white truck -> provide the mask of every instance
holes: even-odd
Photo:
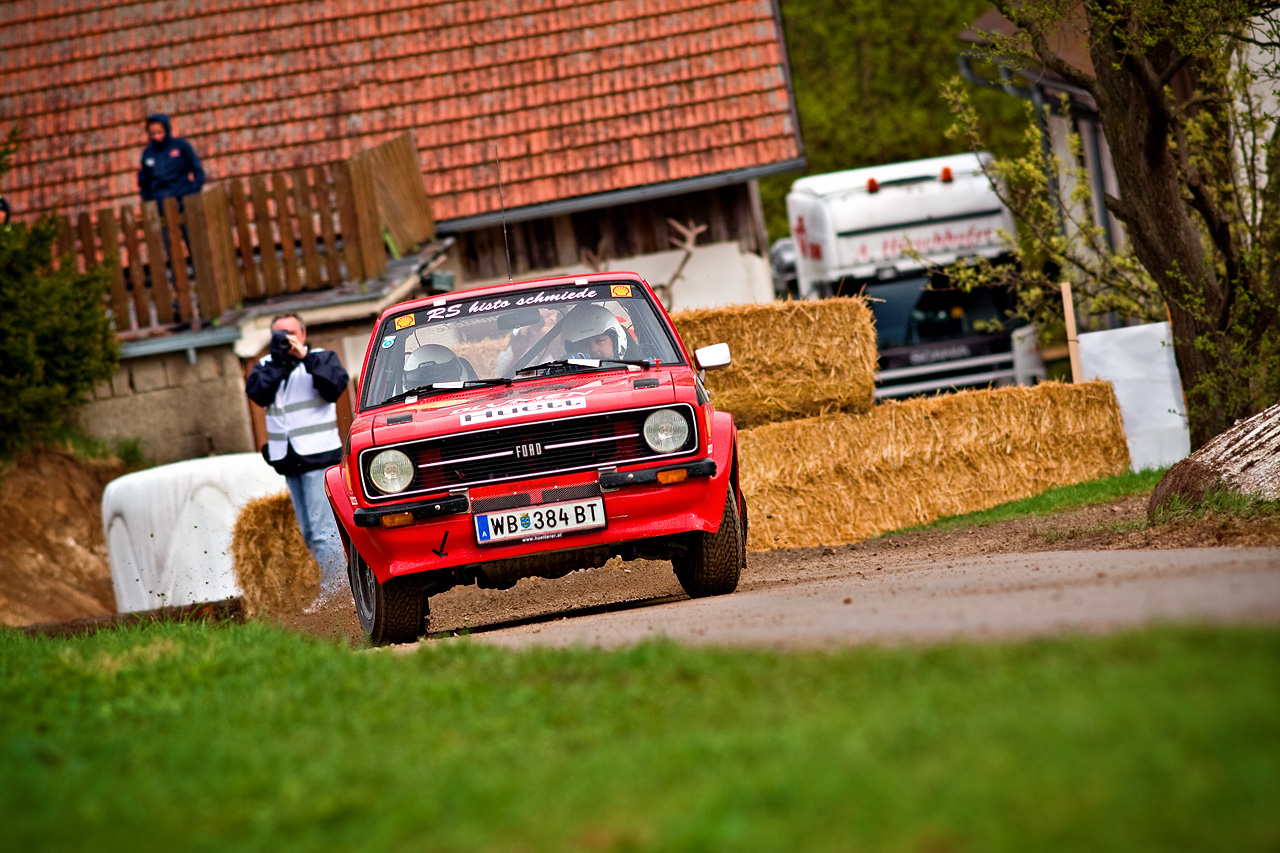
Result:
[[[984,287],[969,293],[950,287],[942,268],[964,258],[1004,259],[1007,251],[998,231],[1013,233],[1013,217],[993,189],[981,166],[991,155],[968,153],[811,176],[796,180],[785,201],[795,246],[798,296],[808,298],[864,293],[869,296],[876,319],[880,361],[876,397],[904,396],[958,387],[1016,383],[1029,385],[1044,375],[1032,328],[1015,329],[1007,312],[1013,305],[1012,293]]]

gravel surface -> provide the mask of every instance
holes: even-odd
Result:
[[[476,635],[485,641],[517,647],[533,644],[612,646],[631,644],[659,636],[695,644],[756,646],[778,648],[837,646],[870,641],[931,641],[962,637],[1021,637],[1060,632],[1112,630],[1155,621],[1280,621],[1280,548],[1209,548],[1162,551],[1065,551],[1002,555],[858,569],[859,561],[843,554],[826,558],[811,573],[826,576],[757,588],[714,599],[662,601],[649,606],[513,626]]]
[[[693,643],[787,647],[828,646],[870,641],[930,641],[960,636],[989,637],[1026,636],[1056,632],[1113,630],[1160,620],[1205,621],[1280,621],[1280,521],[1207,518],[1188,524],[1143,528],[1144,496],[1038,518],[1024,518],[983,527],[893,535],[849,546],[753,552],[736,594],[691,602],[683,593],[667,562],[613,562],[600,569],[575,573],[558,580],[528,579],[505,591],[461,587],[431,598],[433,642],[468,632],[476,639],[509,645],[581,643],[613,647],[661,635]],[[295,626],[322,633],[359,634],[351,609],[291,621]]]

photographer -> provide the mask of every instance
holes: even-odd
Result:
[[[335,403],[350,381],[335,353],[305,345],[306,327],[297,314],[290,313],[274,316],[269,353],[257,363],[246,382],[246,394],[266,410],[268,441],[263,450],[264,457],[287,481],[301,534],[321,569],[321,596],[307,609],[312,610],[338,600],[344,591],[345,556],[332,512],[324,491],[324,470],[341,462],[341,440],[337,427]]]

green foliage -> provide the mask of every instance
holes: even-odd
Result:
[[[1006,645],[992,643],[777,653],[688,648],[662,642],[619,651],[563,650],[507,651],[476,642],[432,642],[413,654],[352,651],[258,624],[221,627],[161,624],[72,639],[37,639],[0,631],[0,804],[7,847],[19,850],[759,850],[1025,850],[1274,849],[1280,841],[1274,793],[1280,784],[1280,633],[1274,629],[1162,629],[1109,637],[1074,637]]]
[[[33,224],[13,223],[0,229],[0,457],[4,457],[57,431],[65,422],[68,410],[86,399],[95,385],[110,378],[117,365],[117,342],[104,302],[108,286],[107,273],[101,269],[79,274],[69,257],[55,270],[51,264],[58,228],[54,217],[45,217]],[[11,133],[0,154],[0,179],[4,174],[17,143],[16,133]]]
[[[1047,188],[1033,185],[1029,162],[1003,164],[1029,274],[1018,283],[1024,288],[1023,312],[1036,318],[1053,314],[1052,296],[1035,277],[1037,259],[1053,263],[1044,269],[1072,280],[1083,294],[1083,316],[1109,312],[1145,319],[1160,319],[1162,303],[1172,322],[1175,352],[1188,406],[1193,447],[1280,397],[1280,122],[1275,99],[1280,52],[1280,4],[1271,0],[1089,0],[1079,3],[1056,0],[996,0],[995,6],[1019,28],[1010,37],[989,32],[991,61],[1054,86],[1045,69],[1079,92],[1082,103],[1095,105],[1108,143],[1119,193],[1105,198],[1106,208],[1124,224],[1126,245],[1114,253],[1099,244],[1087,183],[1077,180],[1081,158],[1077,142],[1047,169],[1059,179],[1066,216],[1057,235],[1046,212]],[[953,96],[961,134],[980,144],[972,128],[977,112]],[[1002,273],[987,268],[975,270],[967,285],[1000,279]],[[1091,68],[1078,61],[1086,47]]]
[[[1081,138],[1074,130],[1068,136],[1068,158],[1054,151],[1045,156],[1044,137],[1033,103],[1024,101],[1025,145],[1021,153],[997,158],[985,169],[997,192],[1015,215],[1016,235],[1000,232],[1013,263],[996,263],[984,258],[947,268],[952,285],[968,291],[981,287],[1011,287],[1017,298],[1016,313],[1035,324],[1044,343],[1065,341],[1064,312],[1059,282],[1071,281],[1080,331],[1090,331],[1093,320],[1114,315],[1153,323],[1166,319],[1165,304],[1154,281],[1126,244],[1117,250],[1107,245],[1104,228],[1099,224],[1091,182],[1084,165]],[[988,150],[980,112],[973,100],[971,88],[955,77],[944,88],[944,96],[956,121],[946,131],[948,138],[975,151]],[[1046,104],[1041,118],[1048,122],[1056,110]],[[1065,115],[1070,108],[1065,99],[1055,109]],[[1052,185],[1062,194],[1063,204],[1054,199]]]
[[[954,153],[958,148],[944,136],[949,120],[942,92],[945,81],[956,73],[961,31],[989,5],[983,0],[904,0],[894,3],[854,0],[781,0],[784,31],[807,164],[806,175]],[[989,122],[986,126],[994,150],[1016,150],[1020,145],[1017,102],[997,92],[981,91],[973,95]],[[784,198],[799,172],[761,180],[761,192],[769,235],[775,239],[789,234]]]

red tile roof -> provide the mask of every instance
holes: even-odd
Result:
[[[337,160],[409,129],[414,132],[438,220],[497,210],[496,145],[507,208],[786,161],[800,155],[780,35],[771,0],[452,0],[63,0],[8,0],[0,27],[0,132],[16,121],[27,137],[3,188],[17,215],[57,207],[66,211],[136,200],[135,172],[144,137],[142,118],[154,111],[172,113],[175,132],[193,142],[212,180]]]

